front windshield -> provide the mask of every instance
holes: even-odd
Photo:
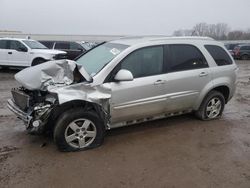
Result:
[[[32,49],[48,49],[48,48],[39,42],[38,41],[28,40],[23,40],[24,43]]]
[[[96,47],[85,54],[77,60],[75,61],[79,64],[82,65],[89,75],[93,76],[97,73],[107,64],[119,54],[128,47],[127,45],[112,43],[105,43],[101,45]]]

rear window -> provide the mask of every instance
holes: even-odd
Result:
[[[229,55],[228,55],[224,49],[219,46],[211,45],[205,45],[205,47],[210,54],[211,55],[218,66],[229,65],[233,63],[233,62]]]

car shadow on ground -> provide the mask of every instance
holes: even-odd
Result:
[[[0,73],[9,73],[14,74],[22,70],[24,68],[7,68],[3,67],[5,68],[0,67]]]

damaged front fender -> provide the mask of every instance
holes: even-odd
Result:
[[[110,84],[95,85],[92,79],[81,65],[76,64],[76,62],[67,60],[58,60],[44,63],[36,66],[25,69],[15,75],[16,80],[23,86],[22,93],[26,92],[32,102],[27,107],[31,114],[29,115],[31,118],[27,126],[34,132],[41,132],[46,124],[49,123],[55,111],[60,111],[59,115],[62,113],[61,109],[69,104],[74,107],[75,102],[79,100],[79,106],[86,102],[92,106],[104,121],[107,127],[110,119],[110,107],[111,89]],[[79,73],[83,79],[75,79],[79,77]],[[84,110],[92,110],[88,108]],[[17,100],[13,101],[17,103]]]
[[[111,88],[109,84],[105,85],[95,86],[90,85],[92,84],[78,83],[80,84],[75,84],[68,86],[56,88],[54,87],[48,89],[49,92],[58,94],[57,95],[59,104],[63,104],[70,101],[77,100],[81,100],[93,103],[95,103],[101,106],[107,112],[109,112],[109,100],[111,97]]]

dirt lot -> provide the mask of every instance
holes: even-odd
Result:
[[[93,187],[162,187],[209,188],[213,187],[240,188],[250,188],[250,182],[250,79],[250,61],[238,61],[240,71],[237,92],[235,96],[226,107],[223,117],[218,120],[203,122],[196,119],[191,115],[186,115],[114,130],[110,131],[106,137],[104,145],[96,149],[82,152],[62,153],[57,150],[51,138],[40,137],[28,135],[22,122],[15,117],[6,107],[6,101],[10,96],[10,89],[18,85],[13,78],[15,71],[0,71],[0,187]]]

